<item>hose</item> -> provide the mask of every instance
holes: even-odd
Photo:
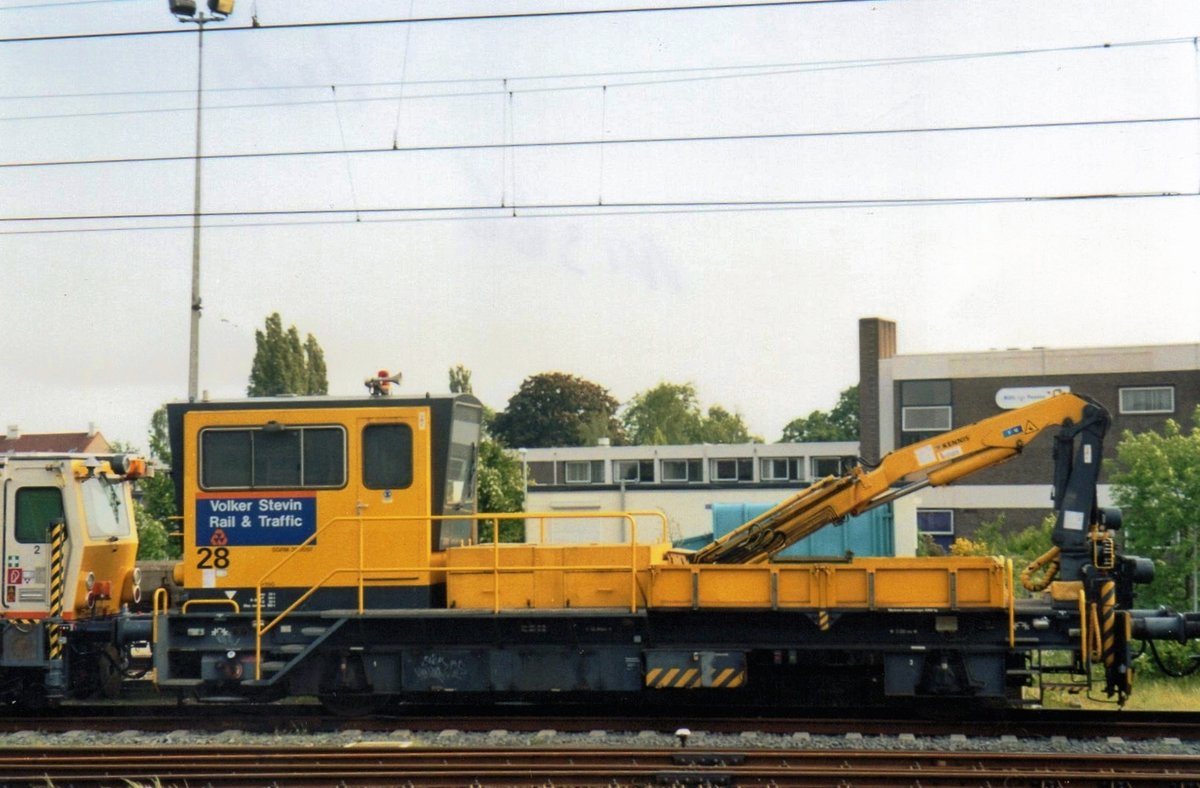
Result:
[[[1021,573],[1020,577],[1023,588],[1031,592],[1038,592],[1043,591],[1050,586],[1057,574],[1061,564],[1059,560],[1060,548],[1056,546],[1031,562]],[[1039,580],[1034,580],[1034,575],[1044,567],[1046,568],[1043,577]]]

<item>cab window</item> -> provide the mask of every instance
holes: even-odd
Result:
[[[200,438],[200,486],[204,489],[282,489],[335,488],[345,485],[345,431],[340,427],[294,427],[273,424],[267,427],[250,429],[220,428],[202,430]]]
[[[131,533],[130,521],[122,488],[101,477],[94,477],[83,482],[82,487],[84,508],[88,533],[92,538],[125,537]]]
[[[28,487],[17,490],[15,501],[16,514],[15,523],[15,532],[16,540],[21,543],[49,543],[49,527],[51,523],[64,518],[62,494],[58,487]]]
[[[457,403],[454,408],[450,439],[448,463],[446,473],[445,506],[460,508],[471,503],[475,495],[475,477],[480,429],[481,411],[480,407]]]
[[[405,424],[374,424],[365,427],[362,434],[363,456],[363,485],[370,489],[402,489],[411,486],[413,475],[413,438],[411,428]]]

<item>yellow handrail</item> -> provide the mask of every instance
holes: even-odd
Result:
[[[166,587],[160,587],[155,589],[152,599],[152,636],[151,640],[152,644],[157,645],[158,617],[161,613],[166,612],[169,605],[169,593]],[[160,608],[160,597],[163,600]]]
[[[1007,585],[1006,589],[1008,600],[1008,614],[1009,648],[1015,648],[1015,601],[1014,564],[1012,558],[1006,558],[1006,581]]]
[[[186,613],[189,605],[213,605],[218,606],[227,605],[232,607],[234,613],[240,613],[240,606],[234,599],[194,599],[184,602],[181,606],[181,612]]]
[[[481,570],[489,567],[449,567],[433,569],[428,565],[412,567],[365,568],[365,522],[468,520],[478,521],[486,519],[496,521],[492,536],[493,556],[494,612],[498,614],[500,609],[499,577],[502,572],[562,570],[576,567],[499,567],[499,520],[540,518],[543,534],[545,519],[621,518],[629,522],[631,555],[629,566],[598,566],[578,567],[598,571],[630,571],[630,611],[637,612],[637,516],[658,517],[661,523],[660,538],[666,542],[668,526],[665,514],[660,511],[617,512],[613,511],[579,511],[575,512],[549,512],[485,513],[441,515],[341,516],[332,518],[265,572],[256,583],[255,628],[255,678],[261,680],[261,638],[294,611],[335,576],[354,572],[358,580],[358,614],[365,610],[365,577],[368,573],[423,572],[435,571],[449,573]],[[357,523],[359,548],[358,567],[333,569],[264,626],[262,615],[262,603],[264,582],[308,546],[322,533],[342,522]]]

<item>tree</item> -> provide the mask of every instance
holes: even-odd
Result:
[[[164,558],[180,558],[182,554],[182,544],[180,539],[166,536],[181,529],[178,520],[173,520],[178,511],[175,498],[174,483],[170,473],[172,458],[169,441],[166,406],[161,406],[152,415],[149,434],[150,459],[155,467],[155,474],[140,481],[142,495],[141,506],[143,515],[159,524],[162,528],[164,542],[161,556],[144,555],[143,552],[155,548],[139,546],[138,557],[143,559]]]
[[[837,403],[830,412],[815,410],[806,417],[798,417],[785,426],[780,442],[854,441],[859,440],[859,396],[858,385],[854,384],[841,392]]]
[[[294,324],[284,331],[280,315],[277,311],[266,318],[264,329],[255,331],[256,351],[253,361],[247,391],[248,396],[277,396],[285,394],[325,394],[328,390],[324,354],[316,340],[310,333],[303,343]]]
[[[306,377],[306,394],[328,394],[327,372],[322,348],[312,334],[308,334],[304,346]]]
[[[149,501],[162,490],[163,484],[170,486],[170,477],[162,477],[144,477],[134,482],[134,497],[131,515],[138,535],[138,549],[136,557],[139,560],[161,560],[180,557],[180,550],[177,546],[172,555],[172,540],[168,535],[170,529],[168,525],[170,515],[162,516],[149,508]],[[131,445],[120,442],[112,442],[112,451],[117,454],[139,455],[142,453]],[[174,514],[172,493],[172,506],[170,514]],[[163,413],[165,419],[165,408],[160,408]]]
[[[473,394],[471,379],[471,371],[461,364],[459,364],[449,369],[449,390],[453,393],[464,393]]]
[[[478,489],[477,502],[479,511],[485,513],[504,513],[521,512],[524,508],[524,496],[525,484],[522,478],[522,464],[512,451],[505,448],[495,441],[486,438],[481,441],[478,462]],[[521,542],[525,540],[524,521],[516,519],[500,520],[500,542]],[[483,542],[490,542],[494,520],[481,521],[479,539]]]
[[[759,443],[763,442],[761,437],[750,434],[748,428],[745,424],[741,415],[737,413],[731,413],[719,405],[712,405],[701,423],[700,442],[715,444],[740,443]]]
[[[1150,431],[1136,434],[1126,431],[1117,447],[1118,472],[1111,477],[1114,502],[1123,510],[1126,553],[1146,556],[1154,561],[1156,572],[1154,584],[1138,587],[1139,606],[1161,604],[1196,610],[1200,591],[1197,587],[1200,545],[1200,408],[1196,408],[1190,433],[1185,435],[1177,421],[1167,420],[1161,433]]]
[[[624,435],[620,423],[614,416],[620,404],[600,385],[566,373],[542,373],[527,378],[509,401],[506,409],[496,414],[492,424],[492,435],[510,447],[541,447],[590,445],[598,438],[606,437],[618,444],[623,442]]]
[[[680,384],[663,382],[650,389],[636,394],[626,406],[622,418],[625,432],[633,445],[661,445],[668,444],[761,442],[761,438],[751,435],[740,414],[731,413],[720,405],[710,406],[706,415],[702,413],[694,385],[690,383]]]
[[[690,383],[678,384],[663,382],[652,388],[635,395],[626,406],[622,418],[625,431],[631,443],[635,445],[676,445],[698,442],[701,430],[702,418],[694,385]]]

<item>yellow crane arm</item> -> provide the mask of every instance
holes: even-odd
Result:
[[[1070,393],[1062,393],[898,449],[888,454],[871,470],[860,464],[841,476],[824,478],[789,499],[689,556],[692,563],[762,563],[793,543],[842,518],[858,514],[928,486],[946,485],[976,471],[1004,462],[1019,453],[1027,443],[1051,428],[1082,422],[1087,408],[1104,408],[1089,398]]]

